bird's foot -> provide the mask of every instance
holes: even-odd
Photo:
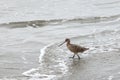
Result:
[[[73,57],[68,57],[71,58],[75,58]]]
[[[82,58],[78,57],[79,60]]]

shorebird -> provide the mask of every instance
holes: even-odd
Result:
[[[70,39],[66,38],[68,39],[64,39],[66,40],[61,44],[59,46],[63,45],[66,41],[67,44],[66,45],[69,50],[74,53],[73,57],[72,58],[76,57],[74,56],[77,55],[78,57],[78,59],[80,59],[80,55],[79,57],[78,53],[82,53],[87,50],[90,48],[88,48],[82,47],[78,45],[74,44],[72,44],[70,43]]]

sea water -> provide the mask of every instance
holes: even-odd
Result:
[[[120,64],[119,66],[120,60],[120,44],[119,40],[120,32],[120,10],[119,8],[120,4],[120,0],[99,0],[101,1],[95,0],[23,0],[25,1],[15,0],[10,1],[8,0],[2,0],[0,3],[0,61],[0,80],[119,80],[120,78],[119,70]],[[62,43],[66,38],[70,38],[71,42],[82,46],[90,48],[89,50],[82,54],[79,54],[82,60],[78,60],[76,56],[75,59],[68,58],[74,55],[68,50],[65,45],[58,47],[58,45]]]

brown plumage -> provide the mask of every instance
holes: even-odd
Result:
[[[66,42],[68,43],[66,45],[69,50],[74,53],[73,57],[72,58],[76,57],[74,56],[77,55],[80,60],[80,55],[79,57],[78,53],[82,53],[87,50],[90,48],[88,48],[82,47],[78,45],[74,44],[72,44],[70,43],[70,39],[65,39],[65,40],[62,44],[58,45],[60,46]]]

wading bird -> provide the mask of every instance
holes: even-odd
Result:
[[[74,44],[72,44],[70,43],[70,39],[66,38],[68,39],[64,39],[66,40],[61,44],[59,46],[63,45],[66,41],[68,43],[66,45],[69,50],[74,53],[73,57],[72,58],[76,57],[74,56],[77,55],[78,57],[78,59],[80,59],[80,55],[79,57],[78,53],[82,53],[87,50],[90,48],[88,48],[82,47],[78,45]]]

